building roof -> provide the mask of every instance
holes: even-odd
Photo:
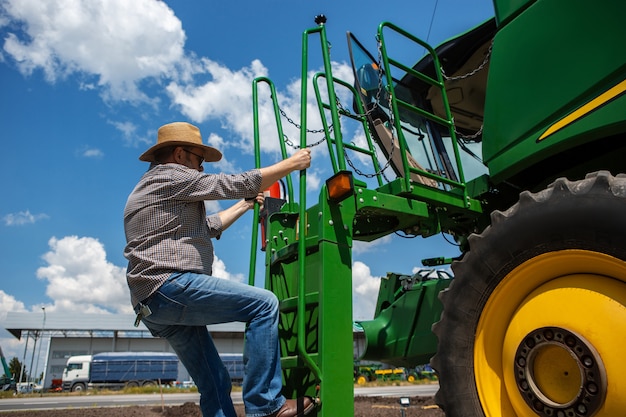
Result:
[[[26,313],[8,312],[4,324],[5,329],[20,340],[23,331],[70,332],[149,332],[143,323],[134,328],[135,314],[95,314],[59,313],[51,312],[45,314],[45,319],[43,313]],[[238,322],[228,323],[208,326],[210,332],[228,332],[243,333],[246,324]]]

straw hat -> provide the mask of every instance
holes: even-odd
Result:
[[[151,162],[155,162],[154,156],[154,152],[162,148],[169,146],[192,146],[202,151],[205,161],[210,162],[219,161],[222,157],[221,152],[214,148],[203,144],[201,135],[198,127],[185,122],[174,122],[161,126],[158,130],[157,144],[153,146],[145,152],[138,158],[142,161]]]

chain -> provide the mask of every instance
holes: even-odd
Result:
[[[339,116],[343,114],[359,117],[367,117],[378,108],[383,88],[382,50],[382,43],[377,35],[377,43],[378,61],[377,65],[378,71],[378,84],[375,99],[372,106],[363,114],[353,114],[343,106],[338,97],[336,97],[336,104],[339,111]],[[348,155],[346,147],[344,145],[344,156],[349,166],[359,175],[368,178],[372,178],[380,174],[384,177],[387,182],[391,181],[385,175],[386,169],[390,166],[395,148],[394,137],[394,129],[393,112],[390,110],[390,118],[388,123],[391,137],[391,151],[385,164],[382,168],[371,174],[365,173],[356,167]],[[287,115],[283,109],[279,108],[279,112],[288,122],[298,129],[301,129],[301,125],[297,123]],[[287,135],[283,135],[285,144],[295,149],[301,148],[292,142]],[[314,147],[324,142],[328,138],[325,136],[313,144],[307,144],[307,147]],[[312,130],[306,129],[307,133],[321,133],[325,132],[323,128],[316,130]],[[392,95],[388,94],[389,109],[392,109]],[[332,133],[334,126],[330,125],[328,130]]]
[[[487,64],[490,58],[492,51],[493,43],[493,39],[487,53],[484,58],[482,62],[478,67],[466,74],[458,76],[448,77],[445,73],[443,67],[440,67],[441,72],[445,80],[450,81],[459,80],[471,77],[483,69]]]
[[[295,149],[300,149],[301,147],[300,145],[296,145],[296,144],[292,142],[286,134],[284,134],[284,140],[285,144]],[[307,144],[306,148],[309,148],[314,147],[323,143],[324,143],[327,138],[326,135],[316,142],[311,144]],[[332,127],[330,130],[332,131]]]
[[[368,178],[372,178],[380,174],[384,177],[387,182],[391,182],[386,176],[384,171],[390,166],[391,159],[387,160],[386,164],[379,170],[371,174],[365,173],[356,167],[352,161],[349,157],[344,146],[344,155],[346,160],[348,164],[354,171],[356,173],[361,176]],[[393,147],[392,150],[393,153]]]
[[[295,122],[294,120],[287,116],[287,114],[280,108],[279,107],[279,111],[284,118],[291,124],[297,128],[299,130],[301,129],[301,125]],[[307,133],[324,133],[324,128],[316,130],[312,130],[306,129]],[[329,129],[332,130],[332,124]]]
[[[473,134],[469,135],[465,135],[461,133],[455,128],[455,132],[459,138],[463,139],[467,141],[472,141],[476,139],[482,135],[483,129],[483,125],[481,125],[478,131]]]
[[[483,70],[489,61],[492,51],[493,43],[493,39],[487,53],[484,58],[480,65],[476,68],[468,73],[459,76],[449,77],[445,74],[443,67],[440,68],[443,76],[445,80],[450,81],[460,80],[468,78]],[[469,135],[465,135],[460,133],[455,126],[455,132],[459,138],[461,138],[467,141],[472,141],[476,139],[482,135],[483,130],[483,126],[482,124],[478,131],[473,134]]]
[[[385,164],[383,167],[373,173],[365,173],[356,167],[350,158],[349,158],[347,150],[344,145],[344,155],[346,160],[348,164],[358,175],[368,178],[372,178],[380,174],[384,177],[387,182],[391,182],[390,181],[385,174],[385,170],[390,166],[395,148],[393,130],[394,125],[393,122],[393,114],[391,114],[389,122],[391,139],[391,151]],[[352,114],[342,106],[341,102],[337,98],[337,105],[340,110],[346,114]],[[392,99],[390,94],[389,96],[389,109],[392,105]],[[367,123],[365,127],[369,129],[369,125]],[[362,117],[365,115],[356,115]]]
[[[292,119],[279,107],[279,111],[284,118],[291,124],[299,130],[301,129],[301,125],[297,123]],[[283,134],[285,144],[295,149],[300,149],[301,147],[300,145],[296,145],[286,134]],[[314,147],[321,144],[326,140],[326,135],[316,142],[311,144],[307,144],[306,148]],[[313,130],[307,129],[306,132],[309,133],[325,133],[325,131],[322,127],[322,129]],[[331,124],[329,127],[329,132],[333,132],[334,126]]]

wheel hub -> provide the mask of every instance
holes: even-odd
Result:
[[[517,388],[530,408],[539,416],[556,417],[592,416],[600,409],[606,396],[606,373],[601,359],[593,347],[582,337],[568,330],[557,327],[544,327],[534,330],[524,337],[517,349],[514,363]]]

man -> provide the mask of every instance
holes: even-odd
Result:
[[[220,358],[205,325],[237,321],[246,322],[244,354],[245,374],[242,391],[247,416],[293,417],[308,414],[316,405],[309,396],[289,401],[281,395],[282,379],[278,334],[278,299],[269,290],[212,277],[213,249],[211,238],[217,237],[256,203],[263,203],[261,191],[291,172],[308,168],[311,161],[310,149],[302,149],[289,158],[267,167],[232,175],[203,173],[202,163],[220,160],[222,155],[217,149],[204,145],[198,128],[188,123],[176,122],[159,127],[156,144],[138,158],[151,164],[128,198],[124,213],[124,222],[127,244],[124,254],[128,261],[127,280],[131,293],[131,301],[136,313],[153,335],[167,339],[195,382],[201,395],[200,406],[204,417],[237,417],[230,396],[231,382],[227,371]],[[232,206],[214,215],[206,216],[204,200],[242,199]]]

